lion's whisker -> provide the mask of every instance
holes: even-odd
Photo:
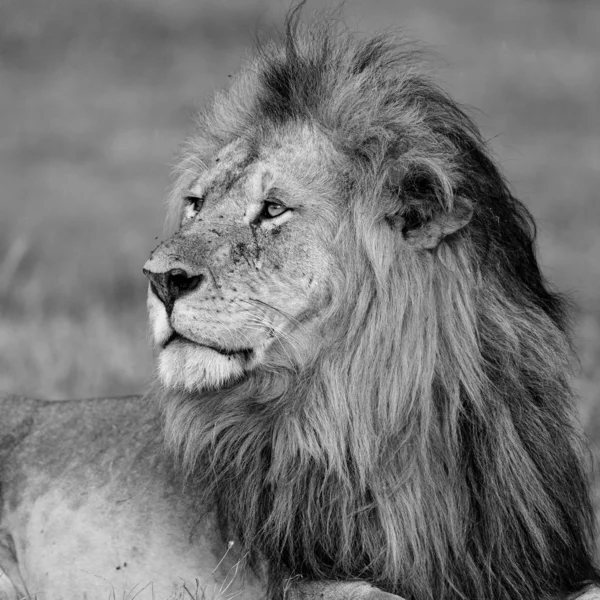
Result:
[[[294,362],[287,348],[287,345],[283,343],[283,338],[288,337],[283,331],[279,337],[274,337],[274,340],[279,343],[282,350],[285,354],[291,365]],[[264,325],[258,321],[253,324],[252,322],[250,325],[255,325],[254,329],[257,331],[264,332],[264,326],[257,327],[256,325]],[[280,333],[272,326],[268,326],[269,329],[276,332],[276,333]]]
[[[293,324],[297,327],[301,329],[305,325],[292,315],[291,315],[285,311],[266,302],[256,298],[249,297],[246,302],[258,304],[282,315]]]
[[[296,335],[294,331],[285,331],[282,327],[267,319],[266,313],[259,315],[255,313],[248,312],[250,319],[257,325],[261,327],[262,332],[264,327],[278,334],[280,338],[286,339],[300,346],[304,349],[306,349],[306,341],[300,337]],[[242,306],[241,302],[245,301],[242,299],[232,301],[239,306]],[[266,303],[259,303],[262,305]],[[277,340],[281,343],[280,339]]]

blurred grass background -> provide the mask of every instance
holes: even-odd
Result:
[[[169,168],[195,108],[236,69],[256,34],[279,24],[289,4],[274,0],[0,0],[0,390],[53,398],[128,393],[143,390],[152,374],[152,354],[146,338],[145,282],[140,269],[162,231],[163,201],[169,182]],[[538,221],[541,260],[551,281],[574,298],[577,350],[576,384],[581,396],[580,415],[593,444],[593,453],[600,458],[600,28],[599,0],[346,0],[344,14],[349,26],[367,31],[385,27],[401,27],[408,36],[426,42],[442,58],[433,64],[443,84],[459,101],[478,108],[474,114],[518,196],[529,206]],[[332,3],[309,0],[306,12]],[[596,501],[600,509],[600,490],[597,486]]]

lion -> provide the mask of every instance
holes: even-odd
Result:
[[[229,85],[204,108],[183,150],[169,210],[177,230],[154,250],[143,268],[149,280],[148,305],[159,379],[144,398],[45,403],[17,398],[4,403],[0,445],[3,451],[0,565],[19,595],[102,598],[107,584],[129,598],[148,592],[147,581],[163,594],[284,598],[364,598],[532,600],[598,596],[599,573],[593,560],[594,524],[586,474],[584,438],[573,417],[574,396],[569,383],[571,355],[565,300],[546,284],[535,256],[535,229],[531,215],[509,189],[471,118],[422,71],[420,55],[391,33],[362,37],[324,18],[305,28],[294,10],[281,37],[262,46]]]

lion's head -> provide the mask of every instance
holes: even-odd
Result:
[[[529,599],[565,595],[598,578],[591,559],[592,517],[577,433],[571,421],[572,397],[568,382],[569,347],[562,301],[543,281],[534,253],[534,228],[528,211],[511,194],[473,123],[453,101],[418,71],[418,56],[387,34],[365,40],[327,23],[303,31],[292,16],[282,39],[264,46],[223,93],[206,108],[184,150],[173,205],[180,225],[177,233],[154,251],[146,266],[151,282],[149,303],[162,383],[167,435],[207,500],[216,503],[225,527],[254,555],[268,560],[274,590],[282,578],[299,575],[310,579],[366,579],[386,590],[414,599]]]
[[[285,128],[257,131],[254,137],[248,135],[225,141],[207,157],[194,152],[188,157],[196,166],[187,165],[180,185],[182,205],[180,231],[154,251],[145,268],[151,280],[149,306],[155,341],[159,348],[159,366],[161,377],[168,386],[196,390],[218,387],[239,379],[257,369],[303,365],[310,359],[321,336],[317,329],[332,294],[332,276],[340,271],[333,244],[343,207],[336,193],[336,151],[326,136],[314,124],[299,124]]]

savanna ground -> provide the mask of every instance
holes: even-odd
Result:
[[[143,390],[152,375],[152,358],[145,328],[145,281],[140,270],[148,253],[162,234],[163,204],[175,151],[197,106],[236,69],[253,38],[280,22],[288,2],[245,0],[0,0],[0,390],[52,398],[122,394]],[[472,111],[518,196],[530,207],[539,225],[540,257],[550,280],[574,299],[575,342],[581,360],[575,366],[575,383],[581,395],[580,414],[598,462],[600,456],[600,2],[592,0],[348,0],[343,11],[349,25],[367,31],[385,27],[401,27],[409,37],[427,42],[438,55],[432,65],[447,89],[461,102],[478,108]],[[595,487],[595,500],[600,513],[600,486]],[[307,12],[326,3],[311,0]]]

